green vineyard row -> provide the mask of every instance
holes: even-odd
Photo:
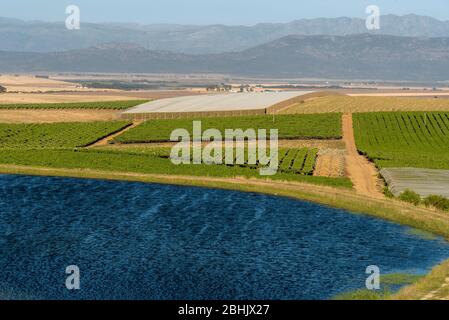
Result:
[[[41,149],[52,148],[59,149],[81,147],[86,146],[97,141],[130,125],[128,121],[115,121],[111,122],[98,122],[76,123],[29,124],[0,124],[0,149]]]
[[[220,118],[186,119],[154,120],[146,122],[136,127],[117,137],[115,140],[121,143],[137,143],[170,141],[171,134],[176,129],[187,129],[192,139],[193,123],[194,120],[201,120],[202,131],[209,129],[218,129],[224,137],[225,129],[240,129],[244,130],[251,129],[257,130],[266,128],[268,137],[270,129],[279,129],[279,138],[286,139],[296,139],[303,138],[310,139],[314,138],[319,139],[336,139],[341,138],[341,114],[334,113],[334,114],[304,115],[280,115],[275,117],[271,116],[224,117]]]
[[[360,152],[366,155],[380,167],[409,167],[443,169],[449,169],[449,112],[395,112],[393,113],[366,113],[354,114],[354,128],[356,143]]]

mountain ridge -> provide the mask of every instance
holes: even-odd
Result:
[[[449,38],[402,37],[386,35],[358,34],[359,35],[335,36],[324,35],[318,36],[291,35],[255,47],[238,52],[196,55],[158,50],[149,50],[134,44],[112,43],[94,47],[69,51],[46,53],[18,52],[0,52],[0,72],[112,72],[135,73],[217,73],[264,77],[328,78],[343,79],[441,81],[449,80]]]
[[[81,23],[81,30],[66,30],[63,22],[24,21],[8,18],[0,18],[0,51],[45,52],[76,50],[110,42],[127,42],[134,43],[150,50],[165,50],[179,53],[198,54],[209,54],[244,50],[290,35],[347,35],[364,33],[368,32],[365,25],[365,20],[360,18],[339,17],[331,18],[299,19],[285,23],[260,23],[252,26],[206,25],[186,25],[164,24],[145,25],[128,23]],[[443,21],[430,17],[410,14],[402,16],[392,15],[381,16],[381,30],[368,33],[402,36],[425,37],[449,37],[449,21]]]

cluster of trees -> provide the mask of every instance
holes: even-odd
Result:
[[[423,199],[422,199],[420,195],[415,192],[411,190],[405,190],[399,197],[400,200],[408,202],[417,205],[423,204],[427,207],[433,207],[440,210],[445,211],[449,211],[449,199],[439,195],[431,195]]]
[[[439,195],[430,195],[425,198],[423,198],[417,193],[409,189],[404,190],[397,198],[402,201],[410,203],[416,206],[423,205],[427,207],[432,207],[442,211],[449,211],[449,199],[443,196]],[[387,185],[384,189],[384,194],[389,198],[395,198],[394,194],[390,190]]]

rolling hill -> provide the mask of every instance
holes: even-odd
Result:
[[[147,49],[178,52],[193,54],[206,54],[245,50],[290,35],[348,35],[366,33],[365,19],[341,17],[335,18],[302,19],[286,23],[263,23],[252,26],[238,26],[216,25],[197,26],[193,25],[148,25],[113,23],[96,24],[92,23],[82,23],[81,30],[71,31],[65,29],[64,22],[54,23],[34,21],[28,22],[14,19],[0,18],[0,50],[5,51],[36,52],[47,52],[73,50],[91,47],[110,42],[123,43],[132,43]],[[449,37],[449,21],[441,21],[430,17],[414,15],[397,16],[393,15],[386,15],[381,17],[381,30],[371,32],[377,34],[418,37]]]
[[[123,44],[111,43],[85,49],[47,53],[17,52],[0,52],[0,72],[119,72],[142,73],[222,73],[246,75],[278,77],[306,77],[385,80],[411,80],[424,81],[449,80],[449,38],[425,38],[362,34],[360,35],[334,36],[289,36],[239,52],[197,55],[151,50],[132,44]]]

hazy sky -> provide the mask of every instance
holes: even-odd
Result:
[[[70,4],[79,5],[81,12],[81,19],[87,22],[133,22],[146,24],[161,23],[196,24],[240,24],[249,25],[261,22],[285,22],[302,18],[348,16],[353,17],[365,17],[365,10],[367,6],[372,4],[380,6],[381,14],[407,14],[412,13],[431,16],[443,20],[449,20],[449,0],[307,0],[165,0],[24,0],[3,0],[0,9],[0,16],[28,20],[64,21],[66,17],[65,12],[66,6]]]

